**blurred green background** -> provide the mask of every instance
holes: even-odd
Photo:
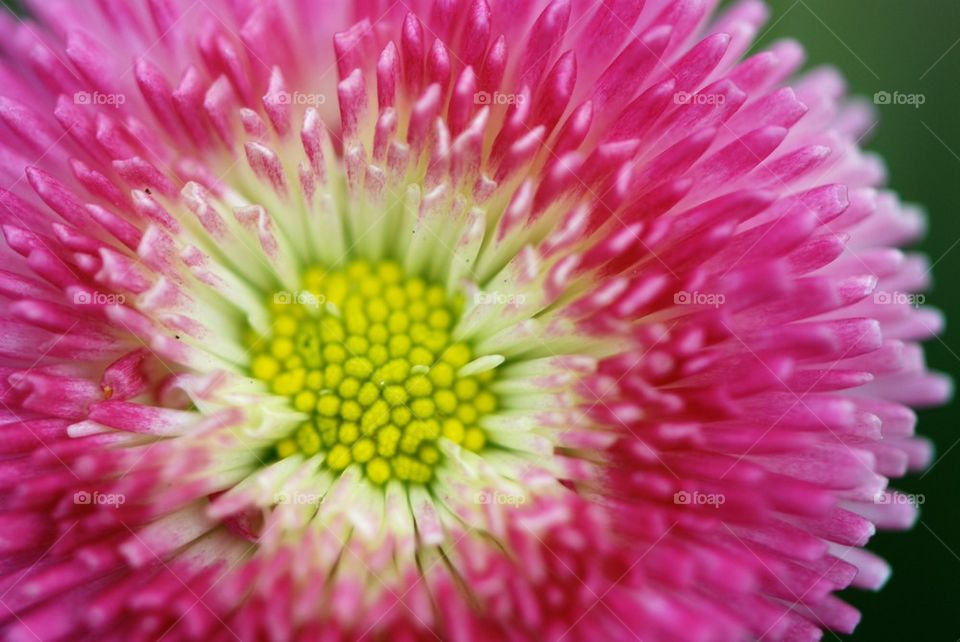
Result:
[[[892,186],[907,200],[923,204],[930,211],[930,233],[920,247],[934,262],[935,289],[926,300],[945,311],[948,318],[960,319],[960,301],[953,278],[960,273],[960,131],[960,0],[767,0],[774,12],[756,48],[779,38],[790,37],[802,41],[808,52],[808,66],[831,63],[846,75],[852,92],[870,97],[879,91],[925,95],[925,103],[918,108],[907,105],[880,106],[881,122],[865,145],[883,155],[889,168]],[[960,642],[960,520],[955,491],[960,488],[959,405],[921,413],[920,431],[936,442],[936,464],[927,473],[896,482],[902,491],[925,496],[921,520],[910,533],[878,533],[869,547],[890,561],[895,571],[887,587],[877,595],[851,590],[844,596],[863,611],[864,619],[851,641],[899,640]],[[927,345],[928,360],[932,368],[953,374],[960,372],[960,330],[949,325],[945,335]],[[844,639],[828,632],[824,639]],[[0,0],[15,7],[15,0]]]
[[[920,246],[934,265],[934,287],[926,301],[944,311],[950,320],[960,319],[960,298],[955,279],[960,273],[960,92],[960,2],[955,0],[768,0],[774,13],[758,46],[787,36],[801,41],[808,51],[808,66],[828,63],[843,71],[852,92],[872,98],[877,91],[923,94],[927,101],[918,108],[907,105],[880,106],[880,123],[865,144],[882,155],[889,169],[890,183],[906,200],[923,204],[929,212],[929,234]],[[848,590],[845,597],[863,611],[863,620],[851,641],[903,640],[956,642],[960,637],[960,513],[956,496],[960,485],[960,433],[957,429],[960,409],[955,405],[920,413],[919,431],[936,442],[935,466],[927,472],[894,483],[903,492],[924,494],[920,523],[909,533],[878,533],[869,547],[890,561],[895,571],[884,591],[876,594]],[[960,330],[955,322],[941,338],[927,345],[928,361],[932,368],[955,375],[960,371]],[[829,632],[824,640],[839,639]]]

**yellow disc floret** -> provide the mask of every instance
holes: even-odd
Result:
[[[307,418],[275,446],[277,456],[318,456],[323,466],[337,474],[355,464],[372,484],[381,485],[393,479],[412,484],[429,484],[444,457],[436,441],[445,439],[475,453],[487,447],[487,433],[477,424],[482,417],[498,411],[498,399],[488,388],[496,374],[490,371],[462,378],[457,372],[477,357],[468,344],[454,341],[451,335],[462,311],[462,299],[449,295],[444,288],[404,274],[395,262],[372,264],[357,260],[338,270],[311,267],[303,274],[303,291],[278,293],[270,303],[274,324],[266,337],[250,333],[251,350],[250,373],[277,395],[289,398],[290,407]]]

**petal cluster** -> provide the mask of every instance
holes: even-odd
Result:
[[[924,232],[924,214],[884,189],[883,163],[858,147],[874,120],[831,69],[800,72],[803,50],[791,41],[746,55],[769,13],[760,0],[744,0],[717,14],[717,0],[354,0],[343,2],[249,0],[34,1],[27,21],[0,15],[0,432],[0,630],[10,640],[691,640],[815,640],[826,630],[850,632],[860,616],[834,593],[850,586],[877,590],[889,575],[887,564],[863,548],[877,528],[909,528],[916,509],[888,480],[928,465],[931,448],[914,434],[916,407],[942,403],[950,383],[925,368],[920,342],[941,330],[940,314],[916,304],[930,277],[926,259],[900,249]],[[415,313],[411,290],[393,306],[387,288],[413,282],[436,301]],[[391,273],[365,291],[358,264]]]

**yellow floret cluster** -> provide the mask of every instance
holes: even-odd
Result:
[[[358,260],[339,270],[307,269],[301,292],[277,294],[270,302],[274,323],[267,337],[250,332],[251,375],[265,382],[273,393],[288,397],[293,408],[311,417],[275,447],[280,458],[299,452],[311,456],[322,453],[325,466],[336,472],[358,463],[371,483],[379,485],[393,479],[416,484],[429,484],[443,456],[436,442],[443,437],[475,453],[485,448],[487,437],[477,420],[497,410],[499,400],[488,388],[495,375],[493,369],[473,376],[460,376],[457,372],[476,357],[469,346],[451,339],[451,331],[462,310],[462,298],[449,296],[443,288],[406,275],[396,263],[386,261],[374,265]]]

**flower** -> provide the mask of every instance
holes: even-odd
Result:
[[[648,640],[817,639],[823,630],[852,631],[859,614],[834,594],[847,586],[878,589],[890,570],[863,547],[876,528],[908,528],[916,507],[888,488],[888,479],[927,465],[931,455],[909,407],[941,403],[951,393],[946,379],[926,371],[918,343],[941,327],[938,313],[920,306],[929,271],[922,257],[896,250],[922,233],[924,216],[883,189],[882,165],[857,147],[872,118],[829,69],[794,77],[803,55],[791,41],[743,58],[768,13],[760,1],[746,0],[715,17],[704,0],[597,2],[492,0],[326,3],[223,0],[80,3],[36,0],[28,22],[2,18],[2,319],[2,626],[6,639],[137,640]]]

